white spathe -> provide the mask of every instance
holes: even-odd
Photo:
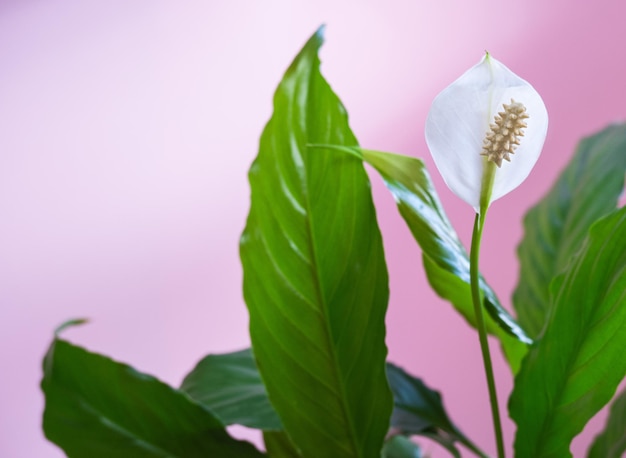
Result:
[[[490,203],[508,193],[520,185],[529,174],[541,152],[547,132],[548,122],[547,111],[542,99],[533,87],[487,53],[481,61],[440,93],[434,100],[426,121],[425,137],[436,165],[448,186],[455,194],[468,203],[479,213],[482,176],[488,159],[480,155],[485,137],[496,114],[503,110],[503,104],[510,104],[512,99],[523,104],[529,117],[526,121],[527,125],[510,162],[504,162],[496,171]]]

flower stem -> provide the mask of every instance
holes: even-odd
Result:
[[[505,458],[502,430],[500,417],[495,383],[485,323],[482,306],[479,282],[479,256],[482,234],[486,213],[486,208],[483,208],[480,214],[476,214],[473,231],[470,254],[470,276],[472,297],[484,366],[488,387],[495,435],[498,454],[498,458]]]

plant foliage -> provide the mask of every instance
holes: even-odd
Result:
[[[45,356],[41,386],[45,397],[43,427],[46,437],[74,458],[122,457],[355,458],[423,458],[419,440],[426,438],[442,444],[451,456],[461,457],[461,446],[479,458],[488,456],[448,416],[440,393],[387,360],[385,317],[389,297],[387,269],[365,162],[381,175],[420,248],[429,283],[474,328],[483,307],[487,312],[486,331],[498,338],[515,377],[508,410],[516,424],[515,451],[517,458],[561,458],[571,456],[570,443],[592,416],[610,401],[626,373],[626,207],[617,208],[626,172],[626,125],[614,125],[583,141],[550,192],[525,216],[524,235],[518,251],[521,275],[513,300],[518,318],[509,313],[485,278],[477,272],[477,257],[470,258],[445,213],[422,160],[360,148],[348,122],[346,110],[321,73],[318,53],[323,41],[323,27],[309,39],[285,73],[274,95],[273,113],[262,134],[258,154],[249,171],[251,206],[239,247],[244,274],[243,291],[249,313],[252,348],[203,358],[176,389],[131,367],[85,349],[58,337],[64,327],[82,323],[80,319],[60,326]],[[619,457],[626,451],[626,393],[616,395],[604,431],[596,437],[588,458]],[[230,436],[225,428],[233,424],[262,430],[266,453]]]

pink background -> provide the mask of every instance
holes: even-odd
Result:
[[[350,111],[353,129],[364,146],[426,158],[445,206],[463,240],[468,243],[473,211],[445,188],[428,155],[423,134],[424,119],[433,96],[480,59],[485,49],[533,84],[545,99],[551,123],[543,155],[527,182],[492,207],[483,244],[482,269],[507,306],[518,275],[514,251],[521,237],[520,217],[545,192],[570,157],[579,138],[625,116],[626,102],[625,10],[618,1],[368,1],[203,1],[169,2],[164,1],[0,0],[0,368],[0,457],[60,457],[62,453],[43,438],[40,427],[43,399],[38,387],[41,361],[56,325],[71,317],[89,317],[93,323],[66,333],[66,337],[176,385],[205,353],[235,350],[248,345],[246,310],[242,299],[238,241],[248,209],[247,169],[256,153],[259,135],[271,112],[271,96],[283,72],[306,38],[322,23],[328,24],[322,69]],[[428,289],[421,266],[420,253],[378,177],[372,176],[391,280],[388,340],[390,357],[442,391],[447,408],[459,426],[491,453],[494,449],[477,337],[454,312]],[[502,407],[512,386],[508,370],[498,355],[496,366]],[[579,458],[603,420],[597,417],[575,443],[574,455]],[[512,444],[514,428],[507,419],[506,442]]]

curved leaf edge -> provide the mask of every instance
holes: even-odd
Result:
[[[130,365],[116,360],[100,353],[90,351],[83,347],[61,338],[61,334],[69,328],[86,324],[90,320],[82,318],[68,320],[57,327],[53,333],[53,339],[43,359],[43,375],[40,386],[44,394],[45,404],[42,416],[42,426],[45,437],[60,448],[69,453],[65,448],[64,441],[54,436],[47,428],[47,418],[49,414],[48,390],[52,383],[52,376],[55,364],[55,350],[57,345],[63,345],[119,367],[130,376],[149,383],[155,383],[176,396],[184,398],[192,405],[206,414],[207,420],[214,425],[210,428],[223,437],[217,441],[231,443],[248,458],[267,456],[257,450],[255,446],[249,442],[236,439],[229,435],[224,426],[218,418],[209,408],[196,402],[185,393],[167,384],[156,377],[139,371]],[[115,421],[107,420],[103,424],[115,425]],[[88,384],[88,375],[83,382]],[[68,396],[73,397],[69,391]],[[101,444],[106,448],[107,444]],[[125,430],[122,426],[120,430]]]
[[[535,341],[523,363],[522,368],[515,378],[513,388],[508,402],[509,414],[518,426],[515,438],[515,444],[516,456],[527,457],[517,448],[527,444],[528,440],[520,440],[520,428],[526,425],[518,415],[523,414],[517,410],[520,406],[533,404],[532,399],[525,398],[522,402],[517,391],[521,388],[522,379],[528,376],[530,370],[526,366],[536,364],[538,348],[543,344],[547,332],[553,322],[557,307],[553,305],[541,337]],[[623,224],[626,220],[626,207],[621,207],[600,218],[590,226],[578,252],[571,258],[565,270],[555,277],[550,284],[550,297],[553,302],[564,286],[564,280],[570,275],[575,275],[579,264],[584,262],[587,247],[592,240],[599,239],[598,234],[615,219],[616,224]],[[604,390],[601,396],[595,395],[596,403],[593,414],[587,414],[587,421],[583,424],[578,425],[574,428],[570,428],[572,433],[565,447],[570,447],[572,439],[582,432],[587,422],[608,403],[615,393],[620,382],[626,379],[626,375],[622,375],[620,379]],[[550,398],[550,403],[554,408],[554,401],[549,394],[537,393],[537,395]],[[621,278],[625,278],[626,266],[617,273]],[[543,446],[547,435],[541,434],[539,444]],[[547,415],[550,419],[554,414],[554,410]],[[560,387],[559,393],[563,392],[564,387]],[[537,374],[537,369],[530,373]],[[622,306],[626,308],[626,301]],[[532,423],[536,423],[535,418]]]

